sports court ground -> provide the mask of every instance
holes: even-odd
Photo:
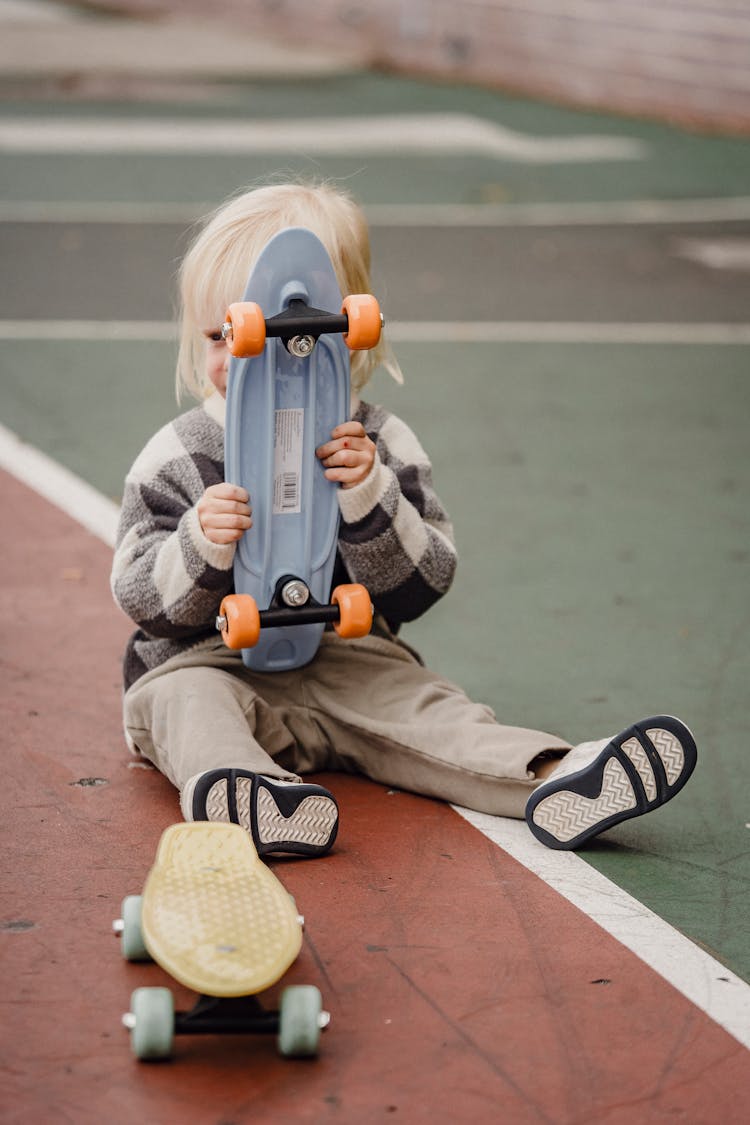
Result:
[[[750,1066],[750,769],[748,765],[750,490],[750,142],[523,101],[493,92],[328,67],[302,78],[224,75],[132,82],[24,73],[22,60],[0,71],[0,273],[3,737],[5,754],[2,937],[8,967],[4,1120],[27,1121],[463,1120],[494,1121],[742,1121]],[[309,922],[298,977],[319,983],[334,1017],[318,1064],[277,1063],[270,1045],[184,1043],[173,1066],[137,1069],[117,1021],[132,988],[159,972],[122,965],[107,930],[124,894],[139,890],[161,829],[179,816],[171,788],[155,774],[130,768],[119,726],[119,659],[129,626],[109,600],[108,575],[113,522],[125,471],[150,434],[174,413],[174,272],[192,226],[210,206],[259,178],[299,174],[343,182],[364,202],[372,225],[376,288],[407,381],[401,388],[379,373],[368,393],[410,422],[432,457],[438,489],[454,518],[461,563],[452,593],[406,634],[431,664],[493,707],[502,721],[554,731],[573,741],[607,735],[648,714],[679,713],[696,733],[700,765],[683,795],[653,816],[624,824],[574,856],[547,852],[518,824],[471,816],[354,778],[326,776],[342,807],[341,842],[328,860],[275,864]]]

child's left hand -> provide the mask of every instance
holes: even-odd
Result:
[[[375,460],[376,446],[367,435],[363,426],[358,422],[350,421],[337,426],[332,432],[332,440],[316,449],[316,455],[321,461],[325,469],[325,475],[328,480],[340,482],[342,488],[351,488],[364,481],[370,472]]]

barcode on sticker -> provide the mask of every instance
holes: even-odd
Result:
[[[301,509],[301,492],[302,460],[304,436],[304,409],[281,409],[275,411],[274,460],[274,480],[273,515],[300,513]]]
[[[293,511],[299,509],[299,475],[292,473],[284,473],[282,480],[282,502],[281,506],[284,511]]]

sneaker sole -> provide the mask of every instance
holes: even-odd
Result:
[[[678,793],[692,774],[697,758],[696,746],[691,732],[679,719],[667,716],[658,716],[637,723],[611,741],[593,763],[576,773],[566,775],[556,783],[552,780],[529,799],[526,810],[527,823],[534,836],[548,847],[560,849],[573,849],[618,823],[660,807]]]
[[[192,795],[193,815],[195,819],[205,819],[239,824],[249,832],[260,855],[283,852],[312,856],[322,855],[332,847],[338,831],[338,807],[333,797],[320,787],[303,783],[296,785],[275,785],[272,779],[237,769],[221,769],[208,772],[201,777]]]

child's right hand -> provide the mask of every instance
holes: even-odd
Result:
[[[197,513],[202,530],[207,539],[216,544],[223,545],[239,540],[247,529],[252,528],[252,513],[249,504],[249,494],[244,488],[227,483],[221,483],[207,488],[197,505]]]

